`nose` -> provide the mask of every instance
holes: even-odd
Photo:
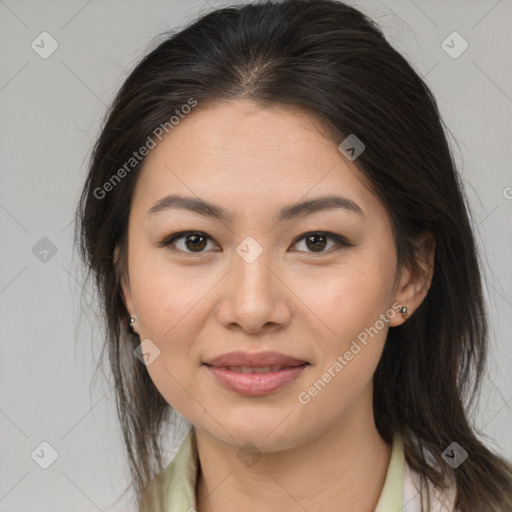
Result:
[[[271,268],[271,259],[268,255],[270,251],[264,251],[253,261],[244,259],[237,252],[233,258],[233,266],[225,280],[221,298],[217,310],[217,319],[226,327],[232,329],[236,326],[251,334],[255,334],[264,329],[272,332],[284,327],[290,322],[292,312],[290,301],[293,294],[284,283],[283,276],[279,276],[279,269]]]

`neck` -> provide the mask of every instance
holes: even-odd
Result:
[[[344,417],[320,434],[290,449],[262,453],[260,458],[254,465],[244,465],[237,455],[240,448],[221,443],[196,427],[196,435],[200,465],[196,489],[197,512],[211,512],[219,510],[234,510],[239,507],[246,512],[268,512],[277,510],[288,512],[300,510],[321,510],[325,512],[374,511],[384,484],[391,453],[391,446],[382,439],[375,426],[370,396],[364,407],[360,407],[348,417]]]

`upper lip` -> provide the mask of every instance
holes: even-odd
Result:
[[[254,353],[250,353],[242,351],[236,351],[234,352],[226,353],[209,360],[204,361],[204,364],[217,367],[241,366],[250,367],[264,367],[276,365],[285,366],[296,366],[304,364],[308,364],[307,362],[288,355],[282,354],[277,352],[269,351]]]

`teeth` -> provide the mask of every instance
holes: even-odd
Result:
[[[273,366],[261,367],[247,367],[243,366],[223,367],[225,369],[236,372],[241,373],[266,373],[278,371],[285,367],[279,365],[271,365]]]

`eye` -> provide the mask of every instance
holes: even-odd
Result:
[[[348,247],[353,246],[345,238],[334,233],[319,231],[304,234],[300,238],[296,239],[295,244],[303,240],[304,240],[306,247],[314,253],[318,253],[335,252],[333,251],[324,251],[325,248],[329,239],[334,242],[329,249],[336,248],[335,251],[342,247]]]
[[[204,252],[203,250],[207,244],[207,240],[211,240],[209,236],[202,232],[196,231],[184,231],[186,232],[181,232],[171,235],[158,244],[165,247],[172,252],[178,253],[180,252],[199,253]],[[182,248],[176,248],[175,242],[183,240]]]
[[[176,253],[203,254],[207,246],[208,242],[212,240],[207,234],[199,231],[184,231],[170,235],[158,244],[161,247],[165,247],[170,251]],[[296,245],[303,240],[308,250],[304,251],[319,254],[332,253],[331,249],[338,250],[343,247],[350,247],[354,245],[350,243],[343,237],[331,232],[318,231],[306,233],[295,240],[293,245]],[[328,244],[328,240],[335,242],[326,251],[325,249]],[[181,247],[177,247],[176,242],[182,242]]]

